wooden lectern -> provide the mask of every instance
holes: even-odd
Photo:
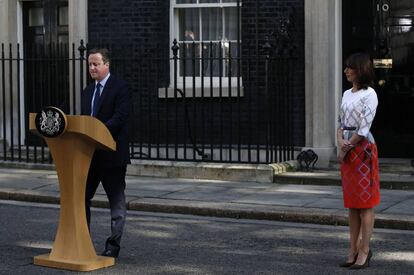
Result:
[[[115,264],[114,258],[110,257],[97,256],[88,229],[85,210],[85,187],[90,164],[95,149],[115,150],[116,144],[106,126],[96,118],[89,116],[66,116],[62,113],[66,124],[64,132],[56,137],[45,137],[48,146],[55,164],[59,182],[60,194],[60,219],[55,239],[51,253],[34,257],[34,264],[43,266],[80,271],[88,271],[110,266]],[[30,121],[29,129],[34,132],[39,133],[39,129],[36,124],[37,114],[30,113],[29,121]],[[50,120],[45,119],[43,125],[53,125],[54,117],[50,111]],[[42,111],[43,117],[46,114]]]

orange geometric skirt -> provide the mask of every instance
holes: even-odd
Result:
[[[341,171],[343,195],[345,208],[372,208],[380,203],[380,187],[379,180],[378,153],[376,144],[371,143],[365,138],[347,153],[341,165]]]

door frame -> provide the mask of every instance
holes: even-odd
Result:
[[[313,0],[311,1],[305,1],[305,99],[305,119],[306,145],[302,150],[311,149],[317,153],[319,158],[317,166],[321,168],[327,168],[332,160],[336,159],[336,130],[338,125],[337,119],[342,92],[342,0]]]

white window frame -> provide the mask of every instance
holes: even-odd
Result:
[[[229,76],[216,77],[204,76],[204,84],[202,88],[202,77],[200,76],[195,77],[195,87],[193,87],[193,82],[194,80],[192,76],[185,77],[185,96],[188,97],[219,97],[217,96],[230,97],[243,96],[242,77],[240,72],[240,81],[237,76],[230,77],[231,89],[231,93],[229,87]],[[171,0],[170,11],[170,45],[173,45],[173,40],[179,37],[179,26],[178,9],[194,8],[200,9],[201,8],[214,8],[237,7],[237,1],[230,3],[222,3],[222,0],[219,0],[219,3],[199,3],[199,0],[196,0],[197,3],[185,4],[177,4],[175,0]],[[166,88],[159,88],[159,98],[171,97],[175,97],[174,88],[174,63],[170,61],[170,87]],[[180,74],[180,65],[178,61],[177,68],[177,87],[183,89],[183,78]],[[237,40],[230,40],[232,44],[237,44]],[[221,40],[222,43],[228,43],[229,40]],[[173,59],[173,54],[170,49],[170,58]],[[221,85],[222,89],[220,94],[220,77],[221,79]],[[200,33],[200,41],[202,41],[202,33]],[[221,42],[216,39],[211,42]],[[210,86],[212,77],[213,87]],[[240,8],[242,4],[242,1],[240,1]],[[182,97],[178,93],[177,97]],[[241,26],[241,21],[238,25]]]

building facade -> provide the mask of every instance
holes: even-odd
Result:
[[[135,0],[111,1],[107,0],[39,1],[0,0],[0,43],[28,45],[40,40],[45,46],[49,43],[67,43],[69,56],[71,44],[78,46],[81,40],[91,46],[110,46],[115,62],[120,62],[115,71],[127,79],[133,88],[135,109],[142,110],[136,116],[144,117],[157,107],[160,113],[166,113],[166,131],[160,139],[162,144],[168,144],[168,137],[184,146],[206,140],[211,144],[240,144],[265,144],[268,133],[285,133],[296,150],[313,149],[319,156],[318,167],[327,167],[336,154],[336,133],[338,110],[342,92],[348,85],[343,77],[343,59],[354,51],[367,51],[378,62],[376,86],[380,101],[377,119],[373,131],[384,157],[396,157],[411,158],[414,154],[414,129],[406,121],[413,116],[410,106],[414,97],[414,77],[408,68],[414,64],[414,30],[413,25],[414,5],[411,1],[371,0],[356,1],[330,0],[266,0],[262,1],[206,0]],[[269,68],[266,62],[266,41],[274,45],[273,52],[290,47],[294,54],[288,58],[295,60],[290,68],[289,87],[281,88],[283,97],[294,103],[287,109],[282,109],[281,98],[268,96],[273,77],[262,78]],[[77,81],[69,81],[65,108],[72,111],[78,109],[81,89],[88,81],[68,64],[68,70],[60,72]],[[190,120],[167,105],[177,100],[177,87],[196,111]],[[203,120],[212,125],[205,135],[202,127],[194,127],[189,139],[180,137],[189,124],[202,124]],[[12,99],[14,105],[42,104],[35,101],[39,97],[26,92],[20,101]],[[152,133],[156,115],[150,115],[146,122],[135,125],[134,129],[144,129]],[[292,114],[277,120],[267,119],[273,116],[274,110],[288,111]],[[177,40],[179,62],[174,70],[173,50],[174,39]],[[379,63],[386,59],[394,60],[391,69]],[[268,121],[271,125],[265,125],[269,131],[265,132],[257,121]],[[219,125],[233,125],[237,121],[242,128],[223,127],[217,131]],[[289,44],[282,47],[285,31],[289,32]],[[29,89],[32,81],[22,76],[23,85]],[[214,59],[219,56],[227,56],[227,61],[222,64]],[[203,55],[212,57],[206,64],[200,59]],[[24,124],[24,112],[29,110],[22,107],[21,124]],[[174,117],[184,124],[170,124]],[[243,153],[249,155],[243,161],[250,162],[250,153]],[[210,145],[211,154],[215,154],[215,149]],[[179,72],[176,80],[172,71]],[[11,101],[7,95],[1,100]],[[145,84],[147,79],[152,79],[151,84]],[[263,109],[268,111],[263,114],[259,113]],[[150,141],[153,136],[143,138]],[[264,57],[254,60],[254,56]],[[232,154],[230,148],[226,154]]]

